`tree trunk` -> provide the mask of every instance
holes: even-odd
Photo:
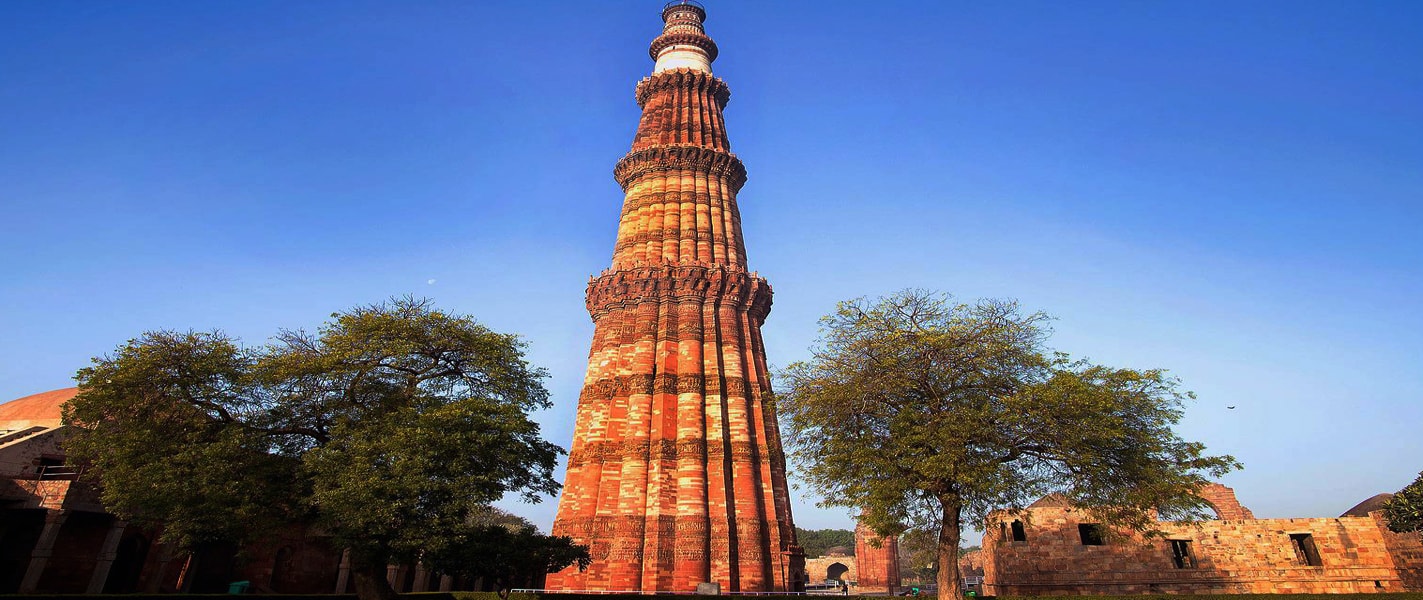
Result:
[[[962,593],[962,576],[959,569],[959,551],[962,504],[956,499],[940,499],[943,512],[937,547],[938,570],[937,577],[938,596],[939,600],[950,599],[958,600]]]
[[[359,600],[394,600],[398,597],[387,580],[387,570],[385,565],[362,560],[364,561],[353,561],[351,572],[354,578],[354,589]]]

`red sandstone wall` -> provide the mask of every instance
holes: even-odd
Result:
[[[334,592],[342,552],[332,547],[329,538],[310,535],[305,528],[293,526],[282,532],[278,538],[262,545],[254,545],[246,548],[247,556],[239,570],[240,578],[250,581],[257,590],[264,592],[299,594],[325,594]]]
[[[1386,546],[1396,568],[1405,590],[1412,592],[1423,591],[1423,532],[1395,533],[1387,529],[1382,510],[1368,513],[1378,524]]]
[[[960,555],[959,564],[961,575],[965,577],[972,576],[983,576],[984,572],[984,559],[985,553],[981,550],[971,550]]]
[[[1162,593],[1363,593],[1405,591],[1383,535],[1375,519],[1359,517],[1252,520],[1214,520],[1201,523],[1199,527],[1162,523],[1169,539],[1190,540],[1197,567],[1179,570],[1173,563],[1170,543],[1163,540],[1148,541],[1136,535],[1097,546],[1082,545],[1078,529],[1083,513],[1062,507],[1029,508],[1025,524],[1026,541],[1008,541],[998,534],[1002,514],[991,516],[985,541],[985,595],[1147,594]],[[1299,565],[1289,535],[1295,533],[1311,533],[1319,552],[1322,566]]]
[[[47,563],[37,588],[45,593],[61,594],[66,593],[81,594],[86,592],[97,562],[97,550],[101,548],[113,522],[112,515],[99,513],[71,512],[61,527],[55,541],[52,555]]]
[[[1233,489],[1218,483],[1211,483],[1204,486],[1199,490],[1198,495],[1213,506],[1217,514],[1217,518],[1224,520],[1234,520],[1255,519],[1251,511],[1240,504]]]

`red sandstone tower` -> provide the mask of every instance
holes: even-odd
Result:
[[[898,554],[899,554],[898,537],[883,538],[861,523],[857,523],[855,531],[855,558],[857,565],[857,593],[895,593],[901,582]]]
[[[718,49],[702,28],[706,13],[698,3],[672,2],[663,9],[664,31],[650,44],[655,71],[636,85],[635,97],[643,112],[630,152],[615,165],[614,174],[625,195],[611,268],[589,282],[586,301],[596,327],[561,499],[552,532],[589,545],[594,562],[585,573],[570,569],[548,576],[550,589],[692,591],[700,582],[719,582],[723,591],[774,591],[791,589],[787,582],[802,570],[804,556],[795,543],[782,450],[760,332],[771,305],[771,290],[766,280],[747,270],[736,195],[745,181],[745,167],[730,150],[722,116],[730,91],[710,70]]]

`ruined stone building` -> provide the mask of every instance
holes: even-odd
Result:
[[[61,422],[61,406],[78,392],[75,387],[28,396],[0,405],[0,593],[41,593],[226,592],[232,582],[247,581],[251,592],[304,594],[351,592],[350,565],[326,535],[295,522],[270,537],[239,548],[229,544],[206,544],[189,553],[179,553],[157,542],[159,532],[130,524],[107,512],[101,504],[95,479],[79,465],[68,462],[62,443],[67,433]],[[419,565],[388,565],[387,579],[396,591],[405,592],[489,589],[487,582],[441,575]],[[539,587],[543,581],[525,581],[514,584]]]
[[[80,466],[67,462],[62,445],[66,433],[61,421],[61,406],[78,392],[74,387],[28,396],[0,405],[0,593],[119,593],[173,591],[224,592],[231,581],[248,580],[254,590],[293,593],[328,593],[336,591],[341,572],[340,555],[320,536],[311,535],[300,527],[293,527],[265,543],[248,547],[243,561],[234,561],[235,547],[210,546],[191,554],[178,555],[154,541],[157,533],[132,526],[103,510],[97,487]]]
[[[1390,533],[1382,520],[1378,496],[1336,518],[1257,519],[1238,502],[1232,489],[1214,483],[1202,490],[1201,496],[1213,505],[1217,518],[1196,525],[1162,522],[1165,538],[1148,540],[1133,534],[1114,535],[1057,497],[1047,496],[1020,513],[996,512],[990,515],[983,543],[984,569],[983,591],[987,595],[1078,595],[1284,593],[1373,593],[1423,590],[1423,544],[1417,534]]]
[[[858,570],[855,589],[859,593],[894,593],[899,587],[901,582],[899,558],[899,547],[897,537],[885,538],[877,535],[863,524],[857,524],[855,532],[856,545],[855,554]]]
[[[834,581],[847,583],[852,594],[876,594],[893,593],[900,588],[899,552],[898,537],[882,538],[863,525],[857,525],[855,532],[855,546],[852,552],[849,547],[839,546],[827,548],[821,556],[805,558],[805,573],[801,579],[811,584]]]
[[[857,582],[860,575],[857,562],[857,557],[852,554],[850,548],[843,546],[835,546],[826,549],[820,556],[807,556],[805,560],[805,576],[802,578],[810,584],[817,584],[834,581],[839,582],[853,583]]]
[[[795,543],[785,468],[760,329],[772,306],[768,281],[748,270],[737,199],[747,172],[730,147],[722,112],[730,96],[726,83],[711,74],[718,47],[704,32],[705,10],[693,1],[670,2],[662,12],[663,32],[652,41],[653,74],[636,85],[635,98],[643,112],[629,153],[616,164],[613,175],[625,193],[611,267],[588,283],[587,306],[596,327],[579,404],[565,482],[552,532],[590,545],[593,563],[585,573],[573,568],[549,576],[550,589],[692,592],[702,582],[718,583],[722,592],[794,590],[804,555]]]

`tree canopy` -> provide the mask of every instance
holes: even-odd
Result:
[[[69,453],[99,471],[106,507],[127,520],[161,527],[163,541],[187,549],[208,541],[247,542],[282,524],[305,521],[329,533],[338,547],[350,548],[357,592],[364,598],[392,595],[383,573],[388,562],[439,561],[437,554],[469,552],[448,541],[490,526],[488,503],[514,492],[533,503],[559,489],[552,472],[561,449],[543,440],[527,412],[550,406],[542,381],[546,372],[525,362],[519,337],[493,332],[470,318],[434,310],[428,301],[405,298],[335,314],[317,332],[283,331],[264,347],[248,348],[222,333],[152,331],[95,360],[76,375],[81,392],[65,407],[64,419],[75,430],[66,444]]]
[[[838,529],[808,530],[797,527],[795,530],[797,542],[801,545],[807,557],[823,557],[828,549],[839,546],[847,548],[849,555],[854,555],[856,542],[854,532],[850,530]]]
[[[443,573],[487,578],[502,591],[514,586],[533,587],[538,576],[575,564],[584,569],[592,562],[588,547],[576,544],[570,537],[543,535],[527,520],[490,507],[487,512],[454,529],[438,542],[439,548],[427,547],[427,565]]]
[[[1385,507],[1384,515],[1391,530],[1397,532],[1423,531],[1423,472],[1420,472],[1418,478],[1398,492],[1389,500]]]
[[[938,560],[937,532],[921,529],[907,529],[899,540],[899,557],[901,573],[904,579],[920,583],[936,580]]]
[[[809,360],[791,364],[779,373],[778,407],[791,453],[827,505],[864,509],[861,521],[881,535],[894,535],[913,528],[936,534],[939,589],[959,590],[958,549],[962,522],[980,523],[993,509],[1018,509],[1052,492],[1114,526],[1151,533],[1157,518],[1190,519],[1205,517],[1208,504],[1194,493],[1211,479],[1240,466],[1231,456],[1206,456],[1204,445],[1179,438],[1170,428],[1181,418],[1184,402],[1193,396],[1164,371],[1112,368],[1070,358],[1047,347],[1049,316],[1023,312],[1014,301],[989,300],[963,304],[946,295],[910,289],[875,301],[859,299],[839,303],[835,312],[821,319],[821,335]]]

